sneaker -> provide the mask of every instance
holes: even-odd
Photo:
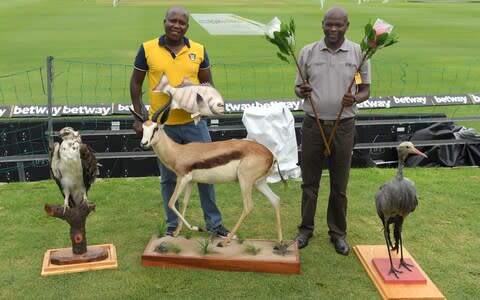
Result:
[[[220,225],[216,227],[211,230],[216,234],[217,237],[223,238],[227,238],[227,237],[230,232],[229,230],[222,225]],[[233,236],[232,239],[236,239],[236,236]]]
[[[165,233],[165,236],[172,236],[173,238],[173,235],[176,229],[176,227],[168,227]]]

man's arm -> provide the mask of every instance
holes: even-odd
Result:
[[[198,78],[201,84],[202,83],[208,83],[213,87],[214,85],[212,76],[210,67],[206,69],[200,69],[198,73]]]
[[[200,68],[198,74],[198,78],[201,84],[202,83],[209,83],[213,88],[214,84],[211,71],[211,67],[208,54],[205,48],[204,49],[204,58],[200,65]]]
[[[355,102],[358,103],[362,102],[366,100],[370,97],[370,84],[361,84],[358,86],[358,90],[355,96]]]
[[[132,73],[130,84],[130,94],[133,107],[134,111],[141,115],[144,115],[143,111],[144,109],[144,105],[142,99],[142,89],[143,83],[146,73],[146,72],[134,69]],[[142,135],[142,126],[141,121],[135,120],[133,124],[133,128],[138,135]],[[143,116],[146,117],[148,116]]]
[[[352,106],[355,103],[360,103],[366,100],[370,97],[370,84],[362,84],[358,85],[358,90],[356,94],[353,94],[347,91],[343,97],[342,102],[342,104],[346,107]]]

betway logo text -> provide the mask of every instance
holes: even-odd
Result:
[[[111,106],[105,106],[52,106],[52,116],[71,115],[102,115],[100,116],[110,115],[112,112]],[[48,106],[39,106],[33,105],[31,106],[13,106],[12,113],[12,117],[27,116],[48,116]]]
[[[7,113],[8,111],[8,109],[3,107],[0,107],[0,117],[8,117]]]
[[[241,112],[245,111],[245,109],[253,107],[269,107],[273,105],[281,103],[282,104],[283,104],[289,109],[293,111],[297,111],[301,109],[302,101],[303,100],[299,100],[295,101],[268,101],[262,102],[264,101],[242,102],[229,102],[225,103],[225,111],[228,112]]]
[[[358,104],[359,109],[360,108],[390,108],[391,106],[391,102],[392,101],[388,100],[371,99]]]
[[[469,95],[472,100],[473,103],[480,103],[480,96],[474,95],[475,94],[471,94]]]
[[[393,100],[395,104],[400,104],[419,105],[417,104],[426,105],[427,103],[427,97],[422,97],[424,96],[418,97],[397,97],[393,96]]]
[[[468,97],[466,96],[434,96],[433,98],[436,103],[439,104],[467,104],[468,100]]]

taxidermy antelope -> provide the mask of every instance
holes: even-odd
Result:
[[[239,181],[244,206],[241,216],[226,239],[219,243],[220,247],[227,245],[253,208],[252,189],[254,185],[273,205],[276,217],[278,243],[282,246],[282,235],[280,211],[280,198],[268,187],[266,179],[277,160],[270,150],[261,144],[251,140],[228,140],[209,143],[200,143],[178,144],[169,138],[163,129],[164,124],[168,116],[170,102],[155,112],[151,120],[146,120],[134,111],[130,109],[135,118],[143,123],[143,136],[140,144],[143,149],[151,147],[165,166],[171,169],[177,176],[177,182],[174,192],[169,201],[168,206],[190,230],[199,231],[198,226],[191,226],[184,217],[185,212],[189,199],[193,183],[204,183],[213,184]],[[175,207],[176,201],[185,188],[184,205],[181,214]],[[178,235],[182,223],[180,223],[173,236]],[[162,115],[158,125],[157,118]]]

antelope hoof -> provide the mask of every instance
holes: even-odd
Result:
[[[274,245],[273,249],[276,250],[280,251],[285,250],[287,249],[289,245],[283,242],[278,242]]]
[[[224,241],[220,241],[217,245],[217,247],[226,247],[227,245],[227,243],[225,243],[225,239]]]
[[[282,241],[276,243],[273,248],[273,253],[277,254],[284,255],[288,253],[288,249],[292,244],[293,243],[289,243]]]

